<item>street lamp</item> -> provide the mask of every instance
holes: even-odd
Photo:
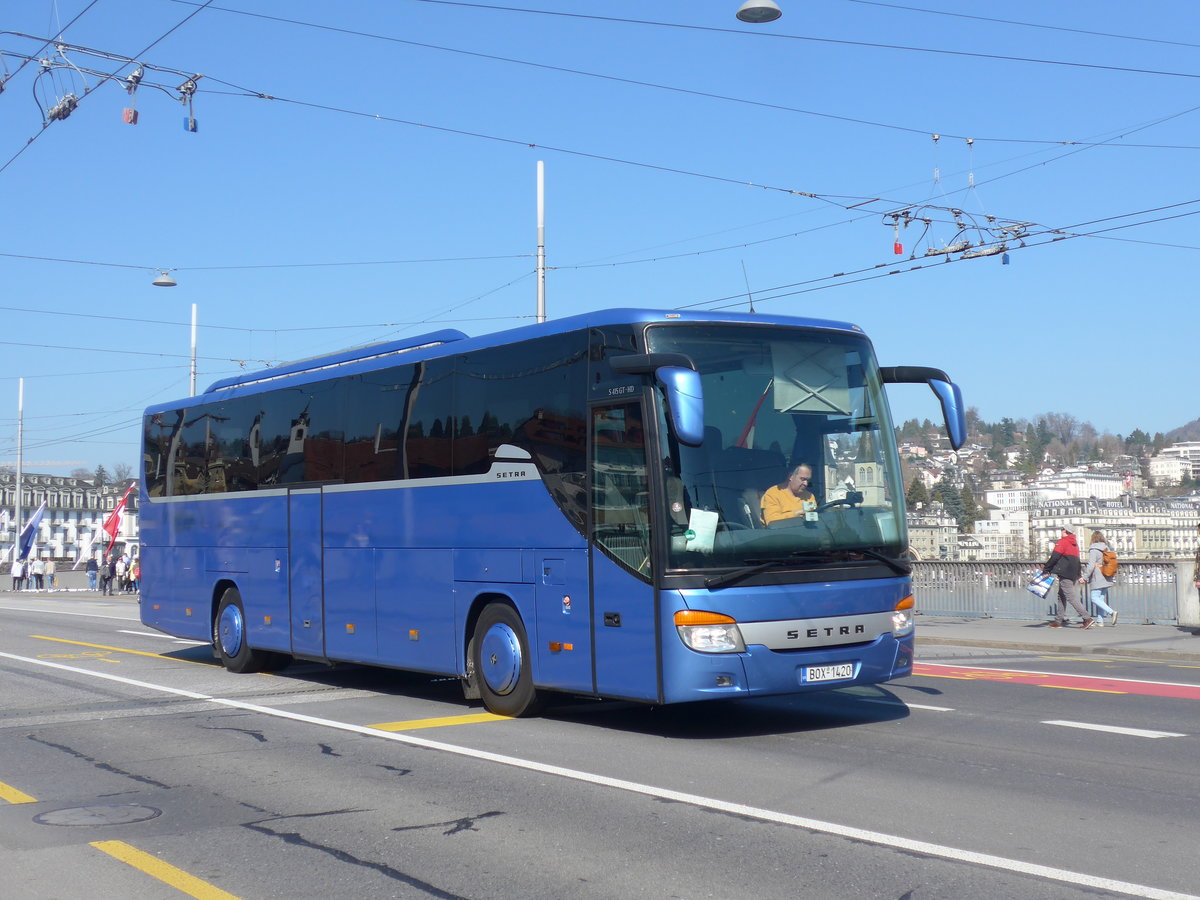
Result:
[[[191,306],[190,359],[190,396],[196,396],[197,364],[197,305],[193,302]],[[168,271],[162,270],[158,276],[153,280],[152,285],[160,287],[174,287],[178,284]]]
[[[780,18],[782,14],[780,7],[772,0],[746,0],[737,11],[736,16],[738,20],[751,24],[764,24]]]

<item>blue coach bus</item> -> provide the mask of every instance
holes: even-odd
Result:
[[[913,627],[903,488],[884,387],[889,382],[928,383],[940,401],[954,447],[962,443],[965,429],[960,391],[938,368],[878,366],[869,339],[853,324],[785,317],[614,309],[477,337],[450,330],[358,348],[217,381],[201,395],[146,410],[140,522],[143,562],[141,621],[171,635],[213,642],[215,656],[234,673],[277,668],[294,659],[367,664],[460,677],[467,697],[509,717],[534,714],[549,692],[662,703],[782,694],[886,681],[912,671]],[[764,523],[762,496],[808,465],[811,497],[799,515]]]

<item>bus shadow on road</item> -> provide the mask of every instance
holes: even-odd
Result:
[[[859,725],[882,723],[907,718],[909,711],[903,700],[890,690],[877,686],[859,686],[852,688],[800,695],[749,699],[732,699],[664,706],[644,706],[628,703],[597,702],[550,706],[544,714],[546,718],[677,739],[704,740],[813,732]]]

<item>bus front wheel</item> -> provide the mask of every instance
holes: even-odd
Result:
[[[245,615],[239,591],[235,588],[228,588],[222,595],[213,624],[213,643],[218,657],[225,668],[233,673],[252,673],[276,667],[278,654],[249,647]]]
[[[471,645],[475,675],[481,698],[488,710],[496,714],[513,717],[533,716],[540,710],[542,703],[533,685],[528,640],[520,617],[511,606],[501,603],[492,603],[485,607],[479,617]]]

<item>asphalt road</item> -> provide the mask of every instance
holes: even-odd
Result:
[[[541,719],[501,720],[462,700],[457,682],[355,667],[294,666],[277,675],[232,676],[214,665],[208,649],[159,636],[138,624],[135,604],[126,598],[69,599],[0,595],[0,844],[5,898],[193,897],[604,898],[1056,898],[1108,896],[1190,897],[1200,884],[1200,859],[1192,850],[1199,829],[1200,669],[1147,660],[1091,659],[941,647],[919,663],[920,674],[893,685],[774,700],[658,709],[566,699]]]

